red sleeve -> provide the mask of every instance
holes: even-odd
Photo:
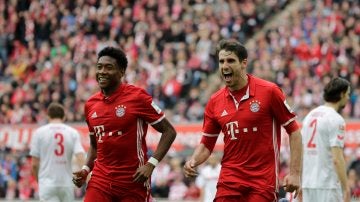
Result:
[[[217,137],[218,136],[211,137],[203,135],[201,141],[210,152],[210,154],[213,150],[216,143]]]
[[[286,131],[290,136],[291,134],[291,133],[299,129],[300,127],[296,120],[291,121],[289,124],[288,124],[285,126],[284,127]]]
[[[87,101],[84,106],[84,114],[85,118],[88,128],[89,132],[93,132],[91,133],[95,132],[92,130],[94,129],[90,127],[89,122],[89,101]]]
[[[145,90],[141,89],[140,93],[137,96],[137,100],[139,100],[138,107],[138,113],[140,117],[150,124],[158,123],[156,122],[159,121],[164,117],[164,114],[162,110],[157,106],[155,102],[153,102],[152,97],[148,94],[147,94]]]
[[[214,117],[213,108],[215,105],[211,97],[205,108],[203,124],[203,128],[202,130],[204,134],[202,137],[201,142],[210,152],[212,152],[216,143],[218,136],[221,131],[221,127],[218,123],[216,117]]]
[[[274,116],[278,123],[279,123],[285,128],[289,135],[292,131],[293,132],[299,128],[299,127],[296,121],[296,116],[293,112],[289,105],[287,104],[284,93],[282,92],[280,88],[276,86],[276,87],[273,88],[272,93],[272,97],[271,104],[272,112]]]
[[[203,125],[203,129],[202,129],[204,133],[212,135],[218,135],[221,131],[221,127],[218,123],[215,117],[214,118],[213,106],[215,106],[212,101],[211,99],[210,99],[205,108]]]

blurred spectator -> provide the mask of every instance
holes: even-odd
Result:
[[[68,120],[74,122],[83,121],[83,104],[87,98],[97,90],[93,66],[97,51],[108,45],[119,46],[129,53],[129,69],[126,82],[138,85],[149,91],[158,103],[178,116],[169,118],[173,121],[189,122],[200,121],[205,101],[198,102],[196,97],[190,97],[191,91],[201,91],[194,96],[210,95],[215,89],[200,89],[209,82],[207,77],[217,71],[213,50],[216,43],[221,37],[239,37],[244,42],[251,37],[264,24],[272,9],[279,10],[287,5],[287,0],[269,4],[267,1],[246,1],[238,3],[232,0],[161,1],[152,1],[140,0],[127,2],[106,0],[66,2],[54,1],[24,1],[14,0],[0,2],[0,14],[5,17],[0,20],[0,92],[1,96],[0,103],[0,123],[12,124],[44,122],[45,110],[50,102],[57,101],[68,107]],[[180,100],[192,100],[196,100],[183,108],[178,106]],[[206,96],[201,100],[207,100]]]
[[[187,200],[199,200],[199,199],[201,195],[201,189],[196,185],[195,180],[196,179],[191,179],[188,185],[187,186],[187,191],[185,192],[184,199]]]
[[[168,199],[174,201],[179,200],[183,200],[185,197],[188,190],[188,188],[185,183],[184,180],[184,176],[182,170],[182,160],[179,158],[172,158],[170,161],[170,165],[171,169],[169,175],[168,174],[169,186],[169,192]]]
[[[163,160],[159,162],[159,163],[155,168],[152,175],[151,180],[151,188],[152,196],[154,197],[167,198],[169,193],[169,187],[168,176],[170,172],[170,167],[169,163],[168,158],[166,155]]]

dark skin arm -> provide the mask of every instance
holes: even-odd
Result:
[[[158,146],[152,157],[156,158],[159,161],[161,161],[168,151],[169,149],[176,137],[176,132],[174,128],[169,121],[165,118],[163,120],[158,123],[154,125],[152,125],[158,132],[162,133]],[[146,181],[151,175],[155,166],[148,162],[142,166],[138,168],[136,172],[133,176],[134,180],[132,181],[136,182],[141,183]]]
[[[89,148],[86,161],[86,165],[92,170],[94,165],[94,160],[96,159],[97,155],[97,146],[96,139],[95,135],[90,135],[90,148]],[[73,183],[78,187],[80,187],[86,182],[87,176],[89,173],[84,169],[82,169],[73,173]]]

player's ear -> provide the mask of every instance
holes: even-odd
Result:
[[[120,69],[120,76],[121,78],[124,77],[125,73],[125,70],[124,69]]]
[[[243,59],[241,62],[241,68],[244,69],[247,67],[247,59]]]

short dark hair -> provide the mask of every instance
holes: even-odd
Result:
[[[51,103],[50,104],[47,109],[47,114],[51,119],[58,118],[63,119],[65,117],[65,113],[64,108],[60,103],[53,102]]]
[[[350,86],[350,84],[347,80],[340,77],[336,77],[332,79],[331,79],[329,83],[327,83],[324,89],[324,92],[323,97],[326,102],[330,102],[335,103],[341,100],[341,94],[346,92]]]
[[[98,53],[98,58],[96,59],[100,60],[98,59],[103,56],[107,56],[111,57],[115,59],[119,68],[123,69],[125,71],[127,67],[128,63],[128,61],[126,55],[122,49],[109,46],[104,48]]]
[[[241,61],[245,59],[247,59],[248,55],[247,51],[244,45],[243,45],[239,42],[233,39],[222,39],[219,43],[217,47],[216,54],[218,58],[218,55],[221,50],[232,51],[239,59],[239,61]]]

